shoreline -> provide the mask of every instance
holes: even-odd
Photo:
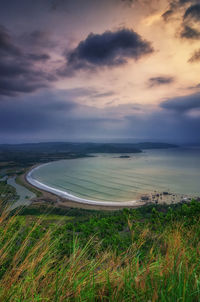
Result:
[[[165,204],[169,205],[181,202],[187,202],[191,201],[194,196],[183,194],[167,192],[162,192],[156,191],[149,193],[141,193],[136,200],[120,202],[113,201],[99,201],[82,198],[74,195],[62,190],[54,188],[50,186],[46,185],[39,181],[35,179],[31,175],[33,171],[39,169],[42,165],[47,165],[51,162],[47,162],[49,163],[36,164],[27,170],[20,178],[24,185],[37,191],[42,196],[37,196],[36,198],[32,199],[32,203],[37,204],[43,203],[48,204],[53,204],[58,207],[67,207],[88,209],[95,210],[120,210],[124,208],[136,208],[147,205],[152,204]]]
[[[71,208],[79,208],[93,210],[107,210],[111,211],[116,210],[120,210],[124,208],[137,208],[143,206],[147,204],[146,202],[140,200],[136,200],[127,202],[113,202],[97,201],[89,200],[77,197],[66,192],[58,189],[53,188],[39,182],[39,181],[35,180],[31,177],[31,173],[36,169],[37,169],[42,165],[47,165],[48,163],[42,164],[37,164],[33,166],[21,176],[21,179],[24,184],[35,189],[41,193],[41,197],[37,197],[34,199],[32,199],[32,204],[41,204],[39,203],[46,204],[53,204],[58,207]]]
[[[39,189],[41,189],[50,193],[52,193],[64,199],[83,204],[99,206],[103,206],[118,207],[116,206],[128,207],[132,206],[139,205],[140,201],[138,200],[126,201],[122,202],[108,201],[100,201],[87,199],[75,196],[65,191],[51,187],[40,182],[32,177],[32,173],[36,170],[40,168],[40,167],[48,164],[47,162],[46,164],[36,165],[38,166],[34,167],[30,170],[27,172],[25,177],[27,182],[33,186]]]

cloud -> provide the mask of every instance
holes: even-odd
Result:
[[[176,20],[176,21],[180,20],[180,24],[181,30],[180,36],[181,38],[190,39],[199,39],[200,34],[197,28],[195,28],[191,22],[189,15],[193,14],[192,10],[190,13],[191,8],[194,7],[198,6],[198,0],[177,0],[173,1],[170,1],[169,4],[168,8],[162,15],[163,21],[168,22]]]
[[[50,0],[49,2],[51,11],[61,11],[61,10],[67,13],[71,12],[71,2],[72,4],[73,0]],[[110,2],[112,1],[114,4],[115,5],[119,3],[122,3],[126,5],[131,7],[133,3],[138,3],[140,0],[109,0]],[[92,5],[94,1],[90,0],[84,0],[84,5],[87,7],[91,7],[91,3]],[[108,2],[108,0],[102,0],[100,1],[103,2],[105,8],[107,6]],[[82,3],[82,0],[76,0],[77,3],[79,8]],[[98,0],[95,4],[96,6],[97,4]]]
[[[121,2],[131,7],[133,3],[138,2],[138,0],[121,0]]]
[[[200,31],[197,22],[200,21],[200,7],[199,0],[176,0],[174,1],[170,1],[169,4],[168,10],[163,13],[162,17],[165,22],[168,22],[176,20],[176,23],[179,22],[179,29],[177,30],[178,36],[182,39],[195,40],[199,40],[200,38]]]
[[[132,30],[128,29],[121,29],[115,32],[107,31],[102,34],[89,34],[87,38],[79,43],[77,47],[67,54],[67,66],[64,72],[64,74],[68,71],[84,69],[93,69],[99,67],[112,67],[122,65],[126,63],[128,59],[132,59],[137,60],[144,56],[153,52],[153,49],[150,42],[143,40],[141,36]]]
[[[200,108],[200,94],[198,93],[190,95],[181,97],[179,97],[170,99],[165,101],[160,104],[161,108],[171,110],[182,113],[185,113],[191,110]]]
[[[44,71],[39,69],[38,70],[32,65],[25,60],[21,59],[18,61],[11,59],[10,61],[5,63],[0,60],[0,95],[9,96],[16,96],[20,93],[30,93],[42,88],[45,88],[49,86],[51,82],[55,80],[55,77],[52,75],[50,75]]]
[[[189,39],[193,39],[196,40],[200,39],[200,31],[198,31],[198,30],[186,25],[184,25],[180,35],[181,38]]]
[[[20,93],[30,93],[40,88],[44,88],[46,86],[43,84],[37,84],[31,83],[33,84],[27,84],[22,81],[12,82],[7,81],[3,80],[0,80],[0,95],[9,96],[15,96],[19,94]]]
[[[166,85],[170,84],[174,82],[174,78],[169,76],[157,76],[159,77],[154,77],[150,78],[148,82],[150,87],[158,86],[162,85]]]
[[[48,87],[52,81],[56,81],[56,77],[52,74],[47,72],[45,62],[51,58],[47,53],[42,52],[33,52],[29,53],[24,49],[19,48],[13,41],[11,36],[6,28],[2,26],[0,26],[0,88],[0,96],[16,96],[22,93],[31,93],[39,89]]]
[[[10,54],[11,55],[21,55],[21,53],[20,49],[13,44],[11,40],[11,38],[8,33],[5,27],[1,25],[0,26],[0,52],[1,56],[4,55]]]
[[[149,113],[144,116],[132,115],[127,116],[127,120],[129,123],[128,127],[129,129],[128,131],[129,137],[135,137],[144,140],[146,139],[151,140],[163,141],[177,143],[200,142],[200,134],[199,130],[200,126],[200,118],[187,115],[183,115],[176,111],[171,111],[164,109],[160,111],[154,111]],[[132,132],[129,130],[132,129]]]
[[[180,9],[185,7],[185,5],[195,3],[199,0],[172,0],[174,1],[169,1],[169,3],[168,10],[164,12],[162,16],[165,21],[169,21],[170,20],[170,16],[171,18],[175,13],[179,12]]]
[[[162,14],[162,18],[165,19],[163,20],[167,22],[174,13],[174,10],[172,9],[170,9],[168,10]]]
[[[186,1],[186,3],[193,3],[193,5],[191,5],[186,9],[182,18],[180,37],[185,39],[194,40],[199,40],[200,38],[200,32],[199,28],[198,21],[200,21],[200,4],[198,4],[198,1]]]
[[[196,21],[200,21],[200,4],[197,4],[193,5],[188,8],[187,9],[185,12],[185,13],[183,17],[184,20],[190,18],[188,19],[192,19]]]
[[[27,58],[34,61],[46,61],[50,59],[50,55],[44,53],[40,54],[37,54],[31,53],[27,55]]]
[[[196,89],[194,90],[198,89],[199,91],[200,87],[200,83],[197,84],[193,86],[187,87],[190,89]]]
[[[27,32],[23,33],[19,38],[20,42],[24,44],[25,46],[30,47],[33,49],[49,49],[56,46],[56,45],[55,41],[52,40],[50,32],[42,30],[33,30],[35,31]]]
[[[195,51],[192,55],[188,61],[190,63],[195,63],[200,61],[200,49],[199,49]]]
[[[1,133],[10,134],[20,133],[27,134],[38,133],[49,128],[51,132],[53,128],[56,132],[59,126],[60,130],[66,123],[65,121],[69,114],[71,110],[76,109],[76,103],[69,101],[63,101],[57,95],[57,101],[53,93],[45,93],[33,97],[29,96],[29,100],[26,98],[21,97],[14,102],[12,99],[9,99],[5,102],[0,102],[0,125]]]
[[[77,99],[86,97],[90,97],[91,99],[96,98],[100,98],[112,96],[115,94],[114,91],[108,90],[110,91],[106,91],[102,90],[101,91],[96,89],[97,88],[89,87],[75,87],[77,88],[73,88],[65,90],[64,91],[68,94],[66,95],[70,95],[70,97],[77,100]]]
[[[114,91],[109,91],[107,92],[99,93],[99,92],[93,95],[93,98],[102,98],[112,96],[115,94]]]
[[[200,140],[200,135],[199,131],[200,125],[200,118],[184,114],[189,110],[199,107],[193,103],[192,106],[181,105],[181,109],[173,104],[179,100],[175,99],[168,100],[168,105],[162,103],[160,109],[146,105],[137,104],[127,104],[102,108],[97,108],[92,106],[82,105],[76,102],[76,98],[79,96],[80,88],[71,90],[42,92],[36,95],[32,95],[16,97],[14,103],[12,98],[8,98],[6,102],[0,102],[0,136],[1,142],[11,140],[12,142],[22,140],[20,141],[63,140],[71,140],[109,138],[129,138],[133,137],[143,139],[182,142]]]
[[[112,118],[110,112],[106,109],[100,109],[93,107],[83,105],[76,103],[76,99],[79,95],[81,89],[78,88],[76,93],[76,89],[71,89],[63,91],[57,91],[41,92],[37,95],[33,95],[16,97],[15,102],[14,103],[12,98],[8,98],[6,102],[0,102],[0,139],[6,140],[10,137],[19,139],[22,137],[26,139],[34,140],[36,136],[38,140],[46,138],[50,140],[57,139],[65,139],[71,137],[73,140],[76,136],[80,137],[93,135],[106,132],[112,125],[115,125],[114,132],[116,128],[120,127],[120,119],[114,115]],[[113,113],[117,113],[117,110],[113,109]],[[118,109],[121,113],[122,108]]]
[[[188,0],[177,0],[179,1],[175,0],[177,1],[169,1],[169,5],[167,10],[162,14],[162,17],[166,23],[167,22],[170,21],[172,16],[177,13],[178,10],[188,2],[192,1],[191,0],[187,1]]]

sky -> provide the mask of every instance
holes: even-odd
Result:
[[[185,143],[200,143],[200,81],[199,77],[200,61],[200,0],[49,0],[0,0],[0,143],[13,143],[51,141],[154,141]]]

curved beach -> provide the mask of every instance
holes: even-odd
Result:
[[[43,166],[48,164],[43,164],[33,168],[26,174],[25,178],[28,183],[37,188],[54,194],[58,196],[67,200],[73,201],[78,203],[90,205],[116,207],[120,206],[124,207],[137,205],[139,204],[139,200],[127,201],[122,202],[102,201],[91,200],[78,197],[67,192],[62,190],[51,187],[40,182],[32,177],[32,173],[36,170]]]

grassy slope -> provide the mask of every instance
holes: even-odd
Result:
[[[148,207],[135,210],[126,210],[110,213],[74,209],[66,210],[42,207],[36,207],[26,208],[20,212],[9,215],[2,212],[0,220],[0,301],[138,301],[187,301],[199,301],[200,289],[200,256],[200,227],[199,223],[200,203],[194,201],[189,205],[177,205],[173,208],[159,207]]]

